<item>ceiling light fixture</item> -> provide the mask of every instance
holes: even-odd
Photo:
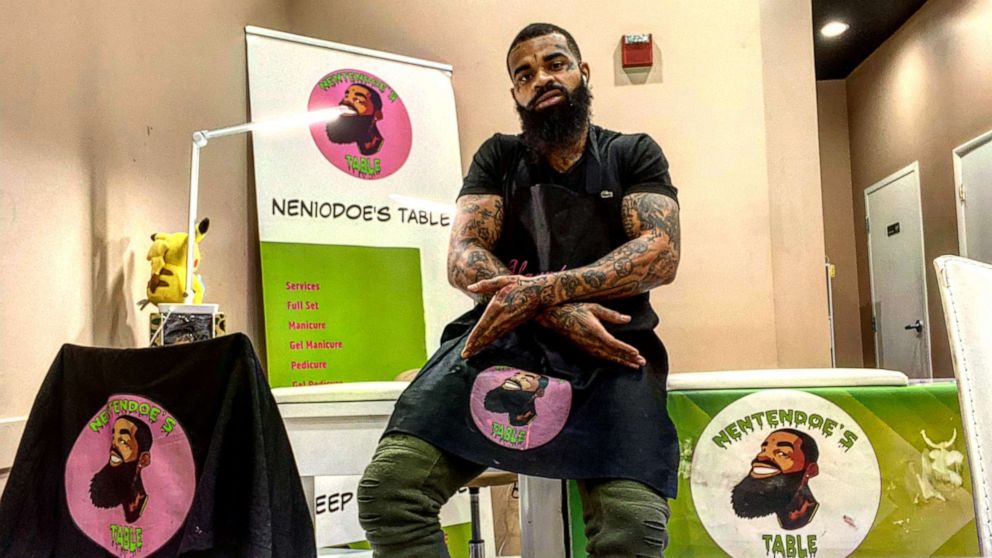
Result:
[[[840,21],[831,21],[823,26],[821,29],[821,33],[824,37],[831,38],[841,35],[849,29],[849,25]]]

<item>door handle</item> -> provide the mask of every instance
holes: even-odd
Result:
[[[917,333],[922,333],[923,326],[922,321],[918,320],[913,324],[907,325],[903,328],[906,330],[916,330]]]

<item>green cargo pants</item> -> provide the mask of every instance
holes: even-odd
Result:
[[[441,507],[458,489],[486,469],[445,452],[416,437],[402,434],[393,434],[383,438],[358,487],[359,519],[377,558],[420,558],[447,557],[438,516]],[[588,541],[587,551],[591,558],[661,558],[668,542],[667,523],[671,511],[665,499],[644,484],[628,480],[579,481]]]

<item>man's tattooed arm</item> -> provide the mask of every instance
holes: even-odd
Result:
[[[628,297],[672,282],[676,275],[680,257],[680,236],[679,209],[676,201],[665,195],[649,193],[636,193],[625,196],[622,202],[622,220],[625,231],[630,240],[602,258],[590,265],[557,274],[557,300],[601,300]]]
[[[671,198],[661,194],[636,193],[625,196],[622,202],[623,225],[630,240],[602,258],[587,266],[531,278],[512,275],[483,280],[467,290],[477,295],[493,295],[493,299],[468,339],[463,355],[470,356],[487,344],[550,307],[573,301],[625,298],[673,281],[678,267],[680,248],[679,212],[677,203]]]
[[[503,221],[503,202],[500,196],[478,195],[461,196],[456,204],[457,212],[452,229],[448,255],[448,277],[450,283],[470,296],[478,302],[486,303],[493,295],[480,295],[468,290],[467,286],[480,281],[510,274],[509,269],[491,252],[501,232]],[[635,368],[643,364],[643,359],[636,349],[614,338],[604,327],[604,323],[623,323],[630,321],[628,317],[593,303],[571,303],[546,308],[536,318],[541,325],[553,330],[574,343],[591,355]]]
[[[484,303],[490,299],[491,295],[473,293],[466,288],[479,281],[509,274],[509,269],[491,252],[501,233],[503,221],[503,199],[497,195],[464,195],[456,201],[456,213],[450,236],[448,254],[448,279],[450,284],[470,296],[478,303]]]

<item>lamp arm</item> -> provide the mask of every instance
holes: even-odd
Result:
[[[197,133],[202,136],[203,145],[205,145],[207,141],[214,138],[250,132],[257,128],[258,123],[248,123],[211,130],[204,130]],[[194,135],[194,141],[196,141],[197,132]]]
[[[356,112],[349,107],[341,105],[289,117],[280,118],[259,122],[253,122],[211,130],[195,131],[192,136],[190,190],[188,218],[185,287],[183,295],[185,304],[192,304],[193,296],[193,263],[196,233],[196,223],[198,192],[200,150],[208,144],[209,140],[214,138],[250,132],[268,128],[276,128],[294,125],[307,125],[318,122],[326,122],[343,115],[352,115]]]
[[[196,233],[196,223],[198,192],[200,149],[207,144],[208,139],[203,132],[195,132],[193,136],[191,155],[190,193],[189,200],[187,238],[186,267],[184,290],[184,304],[192,304],[194,295],[193,284],[193,268]]]

